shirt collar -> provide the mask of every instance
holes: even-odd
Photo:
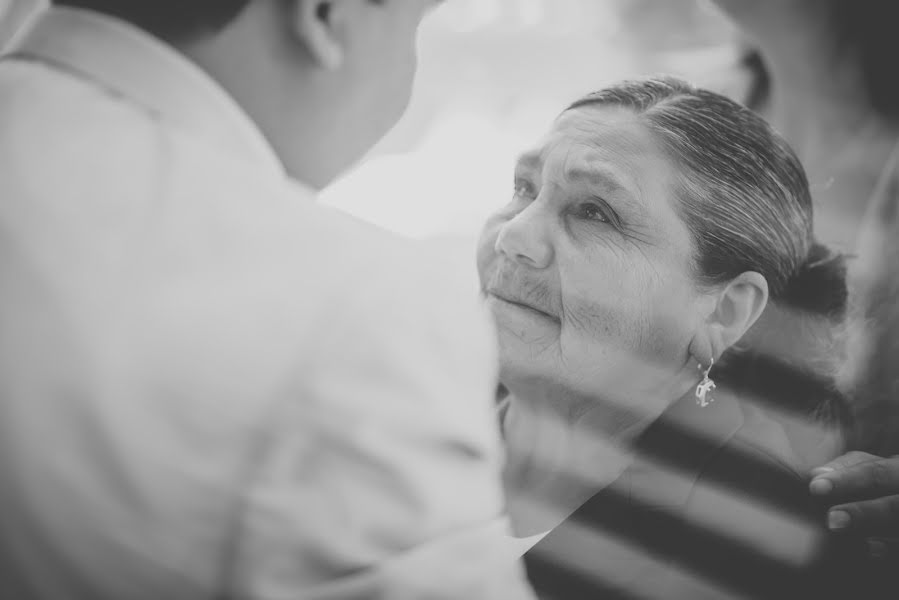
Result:
[[[269,171],[274,175],[285,176],[283,165],[259,129],[226,91],[204,71],[173,48],[136,27],[120,20],[87,10],[58,7],[47,10],[37,18],[12,49],[12,54],[42,61],[67,70],[87,79],[140,105],[171,125],[202,137],[216,148],[222,149]]]

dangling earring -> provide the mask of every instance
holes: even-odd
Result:
[[[710,372],[714,364],[714,358],[711,358],[709,367],[705,369],[702,381],[697,386],[695,394],[697,399],[697,404],[701,407],[705,408],[715,399],[708,395],[716,388],[716,384],[710,377]],[[703,368],[702,364],[699,364],[698,367],[701,371]]]

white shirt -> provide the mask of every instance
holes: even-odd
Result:
[[[548,531],[522,538],[516,537],[510,537],[508,540],[508,545],[509,551],[513,559],[517,559],[522,557],[545,538],[552,531]]]
[[[11,57],[0,63],[0,585],[3,599],[118,599],[529,598],[520,566],[504,552],[506,530],[495,523],[503,507],[499,479],[501,451],[492,408],[495,356],[490,332],[476,299],[445,278],[439,265],[409,243],[314,203],[311,191],[288,179],[266,140],[222,89],[174,50],[126,24],[87,12],[54,8],[38,20]]]

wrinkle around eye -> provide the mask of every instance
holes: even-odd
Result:
[[[589,199],[594,203],[603,211],[610,223],[620,230],[624,230],[624,223],[619,213],[606,199],[601,196],[594,195]]]
[[[614,210],[608,207],[607,203],[592,201],[581,203],[578,207],[582,218],[590,221],[594,221],[604,223],[619,228],[620,220]],[[599,217],[594,217],[589,214],[594,211],[598,213]]]
[[[575,236],[578,229],[592,236],[605,237],[611,231],[623,234],[621,221],[617,214],[605,205],[592,200],[577,203],[566,211],[566,216],[571,222],[568,226],[570,232]],[[589,214],[595,211],[597,216]]]

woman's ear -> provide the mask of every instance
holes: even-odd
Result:
[[[729,348],[738,342],[760,317],[768,302],[769,292],[767,281],[762,275],[756,272],[745,272],[732,280],[718,293],[716,306],[707,321],[707,333],[712,357],[719,357]]]
[[[344,50],[342,41],[337,34],[337,30],[351,4],[342,0],[293,0],[291,24],[294,36],[305,48],[314,61],[327,70],[338,70],[344,62]]]

